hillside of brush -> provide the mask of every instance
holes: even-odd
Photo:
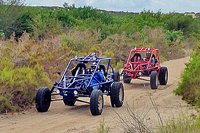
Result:
[[[0,112],[19,111],[29,108],[33,104],[36,87],[45,86],[49,86],[59,78],[59,76],[55,74],[58,70],[63,71],[68,61],[76,55],[78,56],[87,55],[95,51],[99,56],[110,57],[112,58],[112,63],[115,67],[117,69],[122,67],[130,49],[136,47],[154,47],[160,49],[160,56],[162,61],[180,58],[190,54],[190,50],[197,47],[200,39],[200,18],[192,18],[192,16],[176,13],[163,14],[160,12],[155,13],[148,11],[144,11],[140,13],[116,13],[99,10],[89,7],[85,7],[77,8],[73,6],[67,6],[63,8],[54,7],[50,8],[44,7],[28,7],[21,5],[18,3],[7,5],[0,1],[0,61]]]

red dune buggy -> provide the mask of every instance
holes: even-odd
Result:
[[[140,77],[150,77],[150,83],[151,89],[157,89],[158,87],[158,83],[160,83],[160,85],[166,85],[168,80],[168,71],[167,67],[161,67],[160,64],[159,54],[159,50],[154,48],[135,48],[130,51],[126,64],[124,66],[123,73],[122,71],[123,79],[124,83],[130,83],[131,81],[131,79],[145,79]]]

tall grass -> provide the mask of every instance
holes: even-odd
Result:
[[[166,122],[165,126],[158,127],[160,128],[155,132],[162,133],[199,133],[200,131],[200,117],[196,118],[190,117],[183,114],[181,115],[177,118],[176,119],[174,118],[171,119]]]
[[[106,125],[104,119],[100,122],[98,129],[97,127],[97,133],[109,133],[110,132],[110,128],[107,126]]]

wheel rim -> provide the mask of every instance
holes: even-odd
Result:
[[[119,99],[121,103],[123,100],[123,94],[122,87],[120,87],[119,92]]]
[[[98,110],[102,110],[103,106],[103,97],[101,96],[99,96],[98,101]]]

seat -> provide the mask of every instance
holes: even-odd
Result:
[[[140,53],[135,53],[131,59],[132,68],[134,69],[135,68],[139,65],[137,64],[142,58]]]
[[[77,64],[77,66],[71,71],[72,75],[72,76],[76,76],[80,74],[85,74],[86,70],[86,65],[84,63],[81,63]]]
[[[102,72],[105,77],[107,76],[107,73],[104,65],[100,65],[99,68],[101,72]]]

